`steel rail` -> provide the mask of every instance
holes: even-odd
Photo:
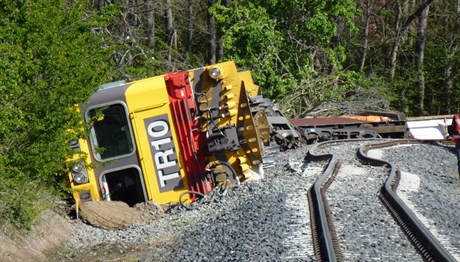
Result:
[[[320,155],[314,153],[317,147],[338,141],[327,141],[325,142],[319,143],[313,147],[308,151],[307,159],[315,161],[329,161],[322,174],[308,190],[308,194],[312,229],[312,232],[315,254],[317,261],[342,261],[343,259],[335,229],[331,212],[325,193],[327,189],[332,182],[334,176],[336,175],[341,163],[334,154],[324,154]]]
[[[404,139],[360,146],[358,152],[358,156],[364,163],[379,166],[389,166],[389,175],[384,185],[381,189],[379,196],[381,200],[395,219],[400,225],[406,234],[423,257],[428,261],[456,261],[452,256],[429,231],[405,203],[399,197],[396,193],[400,176],[400,172],[395,167],[393,163],[371,157],[366,154],[370,150],[404,144],[431,144],[437,145],[439,141]]]

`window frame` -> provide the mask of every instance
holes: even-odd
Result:
[[[99,147],[97,140],[95,129],[92,125],[89,128],[89,138],[94,159],[100,162],[105,162],[118,159],[125,158],[131,156],[136,153],[137,148],[135,143],[134,134],[131,124],[126,103],[122,101],[118,100],[119,101],[113,101],[108,103],[98,104],[87,108],[85,112],[85,119],[86,123],[90,124],[91,119],[90,115],[90,111],[100,109],[98,108],[108,107],[116,105],[121,105],[124,111],[124,115],[126,119],[128,130],[129,136],[131,141],[132,149],[129,153],[111,157],[106,158],[102,158],[102,155],[95,150]]]

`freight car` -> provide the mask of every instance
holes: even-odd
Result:
[[[325,117],[303,118],[291,119],[292,125],[302,132],[302,136],[309,143],[321,141],[345,139],[374,138],[405,138],[409,137],[406,116],[402,112],[388,111],[363,111],[356,115],[347,115],[331,117]]]
[[[128,83],[121,81],[103,85],[93,94],[85,105],[79,107],[89,128],[89,138],[71,142],[71,146],[75,151],[87,156],[85,160],[76,157],[68,162],[70,183],[77,206],[87,201],[108,200],[122,201],[132,206],[137,203],[152,200],[159,204],[183,202],[190,202],[216,188],[263,176],[263,166],[272,164],[274,160],[271,154],[281,148],[272,142],[273,133],[285,146],[292,146],[291,139],[299,139],[297,134],[287,120],[279,121],[284,117],[278,113],[268,116],[266,102],[262,97],[258,86],[254,84],[249,71],[239,72],[234,62],[225,62],[188,71],[167,74]],[[287,124],[288,128],[278,127],[277,123]],[[270,125],[269,118],[276,119],[276,123]]]

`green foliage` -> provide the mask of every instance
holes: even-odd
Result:
[[[81,123],[81,116],[73,111],[72,105],[86,100],[98,85],[106,81],[109,67],[104,62],[109,55],[102,49],[102,40],[91,31],[96,25],[104,26],[110,19],[103,15],[93,14],[87,10],[86,1],[80,1],[73,3],[61,1],[39,0],[37,1],[17,1],[0,4],[0,33],[2,41],[0,43],[0,69],[3,73],[0,77],[0,143],[2,183],[0,187],[0,215],[16,225],[26,227],[38,212],[44,208],[46,192],[51,192],[60,186],[58,181],[62,181],[65,158],[70,154],[68,147],[63,141],[67,140],[69,124]]]
[[[330,39],[337,34],[337,18],[342,17],[350,30],[354,30],[353,20],[356,8],[353,1],[309,1],[287,0],[256,1],[234,0],[228,8],[217,4],[210,9],[211,14],[215,17],[219,24],[220,32],[224,36],[223,41],[225,48],[225,59],[235,60],[238,65],[252,70],[255,80],[262,88],[265,95],[273,98],[283,93],[294,90],[307,77],[321,71],[328,71],[331,64],[339,68],[341,63],[345,60],[344,49],[340,46],[331,46]]]
[[[0,181],[0,208],[1,220],[5,219],[18,228],[30,229],[30,224],[38,214],[53,203],[56,198],[51,195],[48,189],[41,184],[30,178],[21,171],[11,166],[5,166],[2,162],[0,165],[0,170],[4,176]]]
[[[421,106],[417,104],[416,21],[410,26],[399,46],[394,80],[390,83],[386,77],[388,73],[388,57],[397,35],[394,23],[397,16],[398,2],[372,1],[367,50],[363,48],[363,30],[366,20],[360,9],[365,10],[367,1],[257,0],[233,0],[228,8],[218,2],[208,9],[209,0],[171,1],[174,34],[171,46],[165,39],[164,1],[118,1],[20,0],[0,3],[0,140],[0,217],[7,219],[17,226],[26,227],[51,197],[47,194],[61,187],[65,158],[71,154],[63,140],[86,136],[80,114],[72,109],[72,105],[85,101],[98,85],[107,81],[140,79],[172,71],[185,70],[205,65],[208,49],[207,16],[209,12],[217,21],[218,36],[224,46],[224,60],[234,60],[239,67],[251,70],[255,81],[261,88],[265,96],[275,99],[288,116],[339,114],[359,107],[378,110],[392,107],[411,115]],[[429,17],[425,57],[426,109],[431,114],[458,111],[460,92],[458,77],[460,56],[458,51],[459,23],[456,6],[446,2],[433,2],[439,15]],[[193,26],[189,33],[188,11],[192,1]],[[188,33],[194,34],[190,51],[186,48]],[[365,52],[366,59],[362,73],[357,73],[361,68],[361,59]],[[418,6],[411,6],[403,16],[407,17]],[[450,79],[446,79],[446,68],[450,68]],[[70,126],[76,132],[67,132]]]
[[[355,30],[354,21],[356,10],[356,5],[354,1],[348,0],[344,1],[306,1],[305,8],[309,14],[309,18],[306,23],[305,33],[311,38],[315,39],[324,45],[328,44],[331,37],[337,34],[337,25],[335,22],[338,17],[342,17],[349,25],[351,30]]]
[[[228,8],[216,4],[210,10],[220,25],[219,29],[221,34],[225,34],[223,42],[225,49],[225,59],[234,60],[239,67],[253,69],[255,81],[260,85],[268,88],[262,89],[267,93],[271,95],[276,95],[286,89],[286,85],[280,83],[287,82],[280,73],[283,70],[277,70],[275,66],[279,60],[279,50],[284,40],[282,34],[275,29],[275,22],[266,11],[264,7],[242,1],[233,1],[232,5]]]

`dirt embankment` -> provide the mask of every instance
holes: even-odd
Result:
[[[71,233],[73,229],[71,224],[66,217],[59,214],[55,211],[51,210],[46,210],[34,223],[30,232],[19,232],[11,226],[5,225],[0,226],[0,261],[5,262],[13,261],[18,262],[25,261],[49,261],[48,257],[53,252],[55,248],[59,247]]]
[[[57,250],[61,249],[67,238],[73,234],[74,227],[70,217],[61,209],[54,210],[50,209],[42,213],[32,226],[31,231],[22,233],[18,231],[11,226],[5,225],[0,225],[0,262],[10,262],[48,261],[53,260]],[[100,228],[115,230],[123,229],[132,224],[151,222],[165,215],[162,207],[152,202],[142,203],[130,208],[126,203],[120,202],[114,202],[98,201],[87,203],[81,206],[79,214],[80,218],[87,223]]]

